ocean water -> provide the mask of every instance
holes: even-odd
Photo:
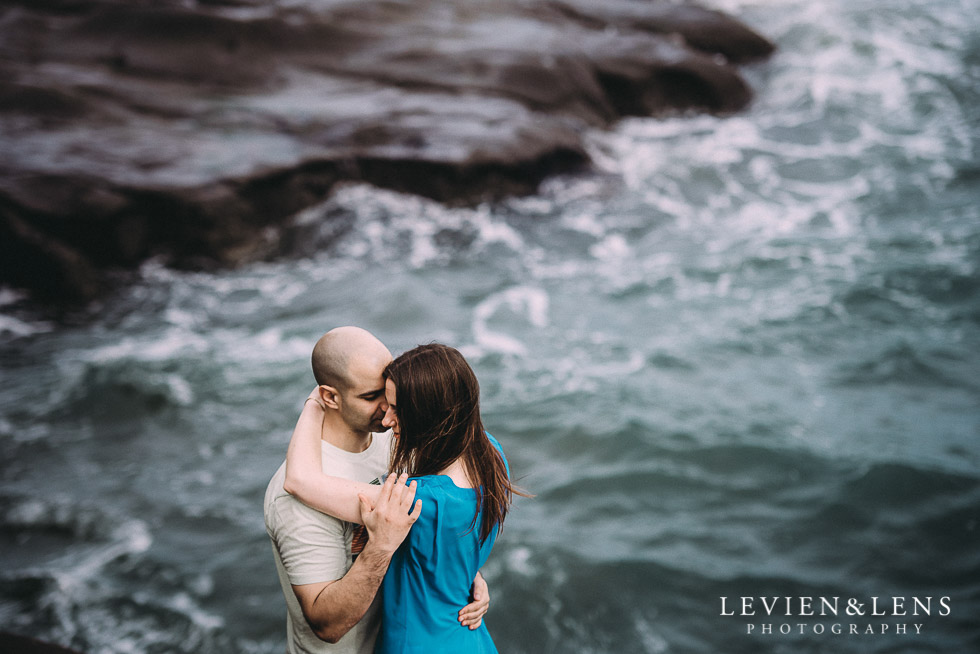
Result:
[[[436,339],[462,348],[481,380],[485,423],[504,445],[520,483],[536,497],[517,501],[486,570],[493,600],[486,621],[502,653],[980,652],[980,45],[980,2],[937,0],[855,1],[719,0],[712,2],[778,42],[773,60],[746,69],[758,99],[738,116],[630,120],[590,137],[595,173],[549,180],[534,197],[454,210],[422,199],[352,184],[296,217],[296,256],[220,273],[179,273],[150,262],[133,283],[95,307],[89,319],[62,326],[15,311],[17,293],[0,291],[0,629],[42,637],[94,654],[282,652],[285,612],[261,515],[261,493],[282,459],[301,401],[313,384],[307,360],[314,340],[331,326],[354,323],[372,330],[396,352]],[[816,615],[799,615],[805,597],[812,597]]]

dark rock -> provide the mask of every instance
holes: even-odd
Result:
[[[629,31],[644,31],[657,34],[678,35],[691,47],[709,54],[720,54],[732,62],[741,63],[769,57],[774,50],[773,44],[744,25],[719,12],[691,5],[668,2],[638,2],[634,0],[607,0],[597,3],[590,0],[563,0],[553,5],[569,16],[597,28],[612,26]]]
[[[226,265],[281,254],[277,228],[297,212],[324,199],[338,182],[354,180],[454,203],[469,203],[532,192],[546,175],[588,167],[581,132],[608,126],[622,116],[694,110],[725,114],[744,108],[752,94],[733,64],[769,56],[773,45],[740,23],[719,13],[687,5],[631,0],[373,0],[294,3],[284,6],[262,0],[133,3],[128,0],[21,0],[0,8],[0,278],[54,300],[94,298],[106,268],[131,268],[152,255],[179,266]]]
[[[5,632],[0,632],[0,650],[6,654],[79,654],[77,651],[52,644],[40,641],[27,637]]]

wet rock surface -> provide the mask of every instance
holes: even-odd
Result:
[[[75,650],[65,648],[24,636],[5,632],[0,632],[0,650],[8,654],[80,654]]]
[[[105,270],[132,267],[155,255],[176,266],[228,265],[280,254],[276,228],[300,210],[321,201],[337,183],[352,180],[422,195],[449,203],[468,203],[533,191],[546,175],[588,167],[582,140],[585,129],[607,127],[623,116],[694,110],[725,114],[744,108],[752,94],[735,65],[768,57],[773,45],[733,18],[693,6],[638,0],[396,0],[322,1],[196,0],[24,0],[0,5],[0,280],[57,300],[88,299],[99,294]]]

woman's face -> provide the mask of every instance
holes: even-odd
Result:
[[[395,438],[400,437],[400,427],[398,421],[396,410],[396,389],[392,379],[387,379],[385,383],[385,399],[382,408],[385,412],[382,421],[382,425],[386,428],[390,428]]]

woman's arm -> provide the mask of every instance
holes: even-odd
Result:
[[[359,494],[363,495],[372,505],[377,504],[382,487],[323,474],[321,455],[321,426],[325,411],[316,388],[305,403],[295,428],[287,451],[284,490],[311,507],[345,521],[362,523]]]

